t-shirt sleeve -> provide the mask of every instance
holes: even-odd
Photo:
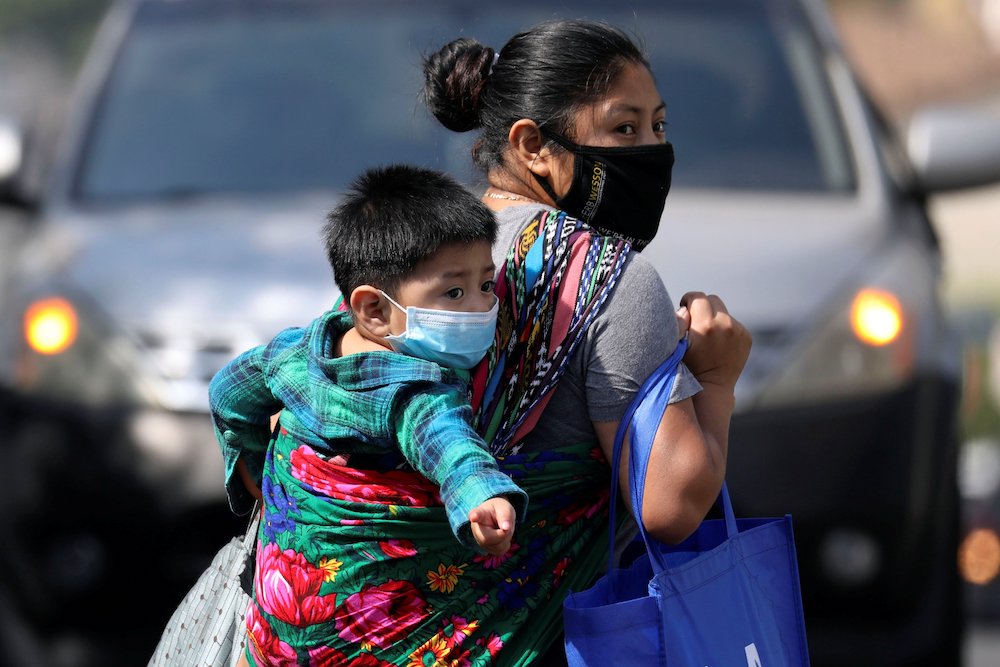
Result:
[[[619,421],[641,384],[673,351],[679,339],[674,305],[658,273],[641,254],[632,253],[624,266],[617,285],[587,333],[581,353],[585,376],[587,402],[590,419],[596,422]],[[701,385],[682,363],[669,401],[673,403],[689,398],[701,390]]]

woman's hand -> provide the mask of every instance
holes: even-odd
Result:
[[[676,310],[675,314],[677,322],[678,336],[678,341],[684,339],[688,334],[691,323],[691,316],[689,310],[685,305]]]
[[[690,345],[683,359],[687,367],[703,385],[710,384],[733,389],[747,361],[752,343],[751,335],[741,323],[730,315],[720,297],[699,292],[689,292],[682,297],[678,314],[679,326],[681,319],[681,311],[685,311],[690,323],[688,333]]]

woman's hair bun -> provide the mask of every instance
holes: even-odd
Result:
[[[432,113],[447,129],[458,132],[465,132],[480,127],[481,96],[493,65],[495,51],[470,38],[460,38],[451,42],[435,53],[425,58],[423,67],[425,77],[424,96],[425,102]]]

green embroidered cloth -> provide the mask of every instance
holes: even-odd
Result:
[[[532,428],[581,337],[613,288],[629,248],[627,242],[594,235],[584,224],[561,213],[541,212],[515,241],[496,282],[500,308],[496,345],[473,374],[473,401],[477,430],[485,436],[500,466],[531,498],[528,516],[516,530],[511,551],[500,557],[478,554],[454,540],[436,487],[412,470],[337,465],[283,430],[269,446],[262,478],[265,512],[259,534],[253,599],[247,617],[250,664],[373,667],[528,665],[548,648],[562,626],[562,601],[568,591],[588,588],[607,563],[608,466],[596,444],[587,443],[528,454],[517,453],[517,441]]]
[[[586,588],[607,558],[607,466],[599,450],[590,446],[569,447],[531,455],[508,455],[498,463],[534,500],[528,521],[517,529],[511,551],[500,557],[474,553],[457,542],[450,530],[435,486],[417,473],[406,471],[362,471],[333,464],[282,432],[271,447],[265,470],[265,494],[275,499],[260,528],[253,601],[247,621],[251,639],[250,653],[256,664],[454,666],[527,665],[561,629],[561,602],[568,590]]]

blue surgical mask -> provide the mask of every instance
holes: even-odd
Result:
[[[398,335],[389,335],[385,337],[394,350],[451,368],[470,369],[482,359],[494,341],[498,309],[498,300],[494,299],[494,304],[489,312],[461,312],[422,308],[411,306],[404,308],[382,291],[385,297],[397,308],[405,313],[407,318],[406,330]]]

